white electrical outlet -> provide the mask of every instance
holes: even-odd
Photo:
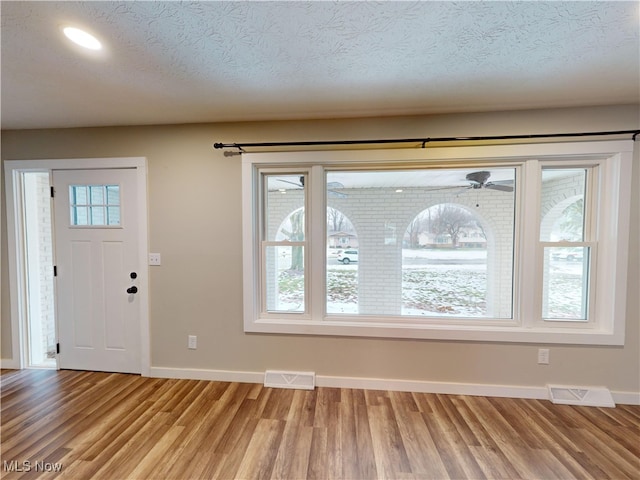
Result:
[[[189,335],[188,338],[188,348],[191,349],[197,349],[197,336],[193,335]]]
[[[549,349],[539,349],[538,352],[538,364],[549,364],[550,356],[550,354]]]
[[[148,260],[149,261],[149,265],[161,265],[161,254],[159,253],[149,253]]]

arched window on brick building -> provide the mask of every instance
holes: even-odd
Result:
[[[488,246],[494,251],[495,236],[492,227],[476,212],[467,206],[453,203],[438,203],[427,208],[414,217],[407,228],[403,239],[402,284],[403,315],[435,316],[486,317],[488,313],[487,303],[497,295],[489,295],[490,285],[489,278],[497,274],[495,258],[488,258]],[[489,246],[487,236],[492,240]]]

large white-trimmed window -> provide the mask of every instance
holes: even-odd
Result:
[[[452,148],[243,154],[244,300],[244,331],[257,332],[556,343],[623,344],[632,142],[619,141]]]

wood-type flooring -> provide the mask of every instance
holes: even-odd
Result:
[[[91,372],[32,370],[1,371],[1,439],[0,478],[145,479],[409,479],[640,479],[640,405],[602,408],[555,405],[548,401],[316,387],[313,391],[266,388],[261,384],[146,378],[140,376]]]

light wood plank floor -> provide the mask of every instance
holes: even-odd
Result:
[[[1,372],[1,478],[146,479],[303,479],[308,478],[331,479],[467,479],[640,478],[640,406],[619,406],[613,409],[553,405],[546,401],[324,388],[311,391],[270,389],[257,384],[143,378],[138,376],[89,372],[27,370]]]

